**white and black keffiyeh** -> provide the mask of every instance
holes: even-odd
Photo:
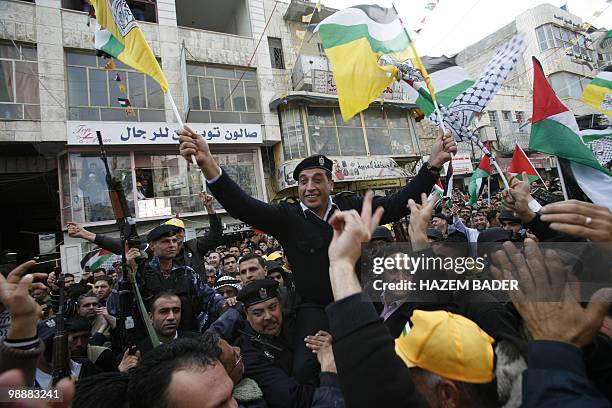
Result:
[[[498,49],[480,77],[472,86],[463,92],[450,104],[441,110],[445,125],[451,130],[457,141],[463,141],[471,139],[470,134],[466,132],[475,113],[481,114],[505,81],[526,48],[526,43],[522,37],[517,35]],[[429,120],[437,124],[438,119],[435,112],[429,116]]]

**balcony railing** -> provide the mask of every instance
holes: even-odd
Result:
[[[321,68],[329,65],[325,57],[316,57],[302,56],[297,62],[292,74],[292,82],[294,91],[306,91],[333,95],[337,95],[337,90],[332,70]],[[408,95],[402,90],[400,86],[394,83],[382,93],[381,98],[386,100],[403,101],[408,102]]]

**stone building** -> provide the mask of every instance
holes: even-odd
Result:
[[[177,213],[186,221],[188,238],[202,234],[208,226],[208,217],[196,194],[202,189],[200,174],[179,156],[174,131],[178,126],[168,99],[155,81],[117,61],[112,68],[104,58],[96,56],[94,44],[95,20],[89,18],[85,0],[0,0],[0,190],[4,195],[1,206],[6,215],[0,235],[0,252],[11,262],[17,252],[23,259],[42,253],[59,253],[60,244],[79,247],[65,232],[66,221],[82,222],[92,232],[116,235],[115,221],[106,189],[104,167],[100,159],[96,131],[101,131],[112,172],[120,177],[141,235]],[[333,78],[316,34],[309,33],[302,17],[314,11],[314,3],[302,1],[248,0],[127,0],[130,7],[165,74],[182,118],[206,137],[217,160],[246,191],[267,202],[298,193],[289,175],[299,159],[315,153],[325,153],[335,160],[336,191],[372,189],[382,192],[399,188],[406,182],[422,152],[413,118],[414,108],[396,88],[389,88],[372,107],[345,124],[339,116]],[[237,232],[248,228],[220,210],[227,232]],[[324,8],[313,15],[313,24],[336,10]],[[129,112],[119,103],[127,98],[132,106]]]

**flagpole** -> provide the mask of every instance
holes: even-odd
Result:
[[[557,168],[560,180],[560,182],[563,194],[565,200],[569,200],[568,195],[566,187],[562,169],[559,161],[558,156],[554,156],[555,158]]]
[[[538,177],[544,186],[547,191],[548,189],[545,184],[544,181],[535,167],[527,155],[517,142],[519,141],[515,141],[516,145],[523,154],[526,159],[536,172],[536,173],[538,176]]]
[[[487,197],[488,205],[490,205],[491,196],[490,193],[490,182],[491,176],[487,177]]]
[[[179,128],[184,128],[184,123],[180,115],[177,107],[171,93],[170,89],[168,88],[167,94],[172,108],[175,116],[179,124]],[[201,179],[203,190],[201,191],[205,192],[207,191],[205,178],[196,160],[195,155],[191,155],[191,162],[196,168],[200,170]]]
[[[431,95],[439,123],[439,125],[444,134],[446,134],[446,129],[443,122],[442,115],[437,102],[435,98],[435,94]],[[410,39],[410,36],[395,6],[394,2],[392,2],[392,7],[397,15],[403,30],[407,37]],[[412,41],[410,41],[410,46],[414,54],[418,56],[416,50]],[[428,86],[428,88],[433,89],[433,87],[429,81],[429,78],[424,78]]]

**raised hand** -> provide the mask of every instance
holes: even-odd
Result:
[[[435,207],[436,203],[435,199],[428,201],[426,193],[421,193],[421,204],[417,204],[414,200],[409,199],[407,207],[410,209],[410,220],[408,230],[413,250],[417,251],[428,247],[427,230],[432,218],[432,212]]]
[[[330,333],[321,330],[312,336],[308,336],[304,339],[307,348],[311,349],[313,353],[317,355],[317,359],[321,367],[321,372],[331,372],[336,373],[337,371],[332,346],[333,339]]]
[[[612,240],[612,213],[608,208],[590,203],[574,200],[569,200],[550,204],[543,207],[541,211],[543,221],[550,222],[550,228],[560,232],[579,236],[590,240],[609,244]]]
[[[202,201],[203,205],[206,207],[208,214],[215,214],[216,212],[213,205],[214,203],[214,197],[211,195],[203,191],[199,193],[199,197]]]
[[[594,294],[588,306],[583,308],[576,297],[576,292],[572,289],[571,274],[556,252],[549,250],[542,253],[534,241],[526,239],[523,254],[509,240],[503,244],[503,249],[492,254],[492,258],[495,265],[490,268],[496,279],[516,279],[519,283],[519,289],[508,292],[525,325],[535,340],[550,340],[568,343],[580,347],[588,345],[601,327],[603,320],[612,301],[612,289],[601,289]]]
[[[16,339],[25,339],[35,337],[36,333],[37,323],[42,314],[42,309],[30,294],[30,290],[47,288],[44,284],[39,282],[33,283],[34,279],[43,279],[47,278],[47,274],[43,273],[26,274],[35,265],[35,261],[29,261],[20,265],[10,272],[6,278],[0,274],[0,301],[9,312],[11,320],[7,338]]]
[[[526,172],[521,173],[523,181],[505,171],[505,175],[508,181],[510,188],[510,193],[507,191],[503,191],[502,195],[506,208],[516,213],[516,215],[520,218],[522,222],[527,223],[531,221],[535,217],[535,213],[529,208],[528,203],[534,198],[530,195],[531,189]]]
[[[361,244],[369,241],[374,230],[378,226],[384,210],[384,207],[378,207],[373,214],[372,211],[373,191],[368,191],[363,199],[362,210],[360,215],[356,210],[340,211],[336,211],[333,215],[329,222],[333,229],[333,237],[329,247],[328,252],[330,263],[339,262],[347,262],[354,266],[361,253]]]
[[[369,241],[374,230],[380,222],[384,209],[380,207],[372,214],[372,207],[373,195],[372,191],[368,191],[363,199],[361,215],[354,210],[344,211],[336,211],[329,222],[333,229],[333,237],[328,250],[330,262],[330,278],[333,294],[336,301],[355,294],[361,292],[361,287],[355,272],[355,264],[361,253],[361,244]]]
[[[136,367],[141,357],[140,351],[136,351],[134,355],[129,355],[129,348],[124,353],[121,361],[118,367],[118,371],[123,373],[127,373],[132,368]]]
[[[92,242],[95,240],[96,234],[88,231],[79,224],[71,221],[67,223],[68,235],[72,238],[78,238],[86,240]]]
[[[443,134],[439,129],[438,135],[434,142],[428,162],[431,165],[435,167],[442,167],[443,164],[451,159],[452,155],[457,152],[457,144],[452,134],[448,133]]]
[[[220,168],[214,160],[210,151],[208,144],[203,137],[195,132],[187,126],[183,126],[185,128],[177,130],[177,134],[179,135],[180,145],[179,149],[182,156],[190,163],[192,162],[191,156],[194,156],[200,168],[208,180],[212,179],[218,176],[220,172]]]

